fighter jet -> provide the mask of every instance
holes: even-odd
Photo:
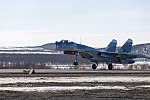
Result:
[[[46,49],[60,51],[64,51],[64,54],[69,54],[74,55],[76,56],[75,59],[74,65],[78,65],[78,61],[77,56],[79,55],[81,55],[82,58],[89,60],[92,62],[93,62],[92,67],[92,69],[96,69],[99,63],[106,63],[108,65],[108,69],[111,70],[113,69],[113,64],[131,64],[136,63],[134,62],[140,59],[138,58],[146,58],[150,59],[150,57],[147,57],[143,55],[137,54],[132,54],[131,52],[133,41],[132,39],[128,39],[123,46],[116,51],[117,40],[113,39],[106,48],[105,50],[99,50],[99,49],[84,45],[80,44],[67,40],[60,40],[62,41],[58,42],[48,44],[46,45],[41,46]]]

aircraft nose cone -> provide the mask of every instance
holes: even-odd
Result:
[[[45,49],[52,50],[56,50],[56,44],[54,43],[51,43],[47,44],[40,46]]]

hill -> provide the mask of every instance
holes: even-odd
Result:
[[[147,43],[143,44],[138,44],[133,46],[132,49],[132,53],[138,54],[142,54],[148,56],[150,56],[150,43]]]

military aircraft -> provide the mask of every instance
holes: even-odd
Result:
[[[78,65],[78,61],[77,56],[80,55],[81,55],[81,57],[86,59],[89,60],[95,64],[92,64],[92,68],[95,69],[96,69],[99,63],[106,63],[108,65],[108,69],[111,70],[113,69],[113,63],[118,64],[131,64],[136,63],[134,62],[140,59],[138,58],[147,58],[149,59],[150,57],[147,57],[143,55],[137,54],[132,54],[131,51],[133,42],[132,39],[128,39],[123,46],[118,49],[118,51],[116,51],[117,40],[113,39],[106,48],[105,50],[99,50],[99,49],[84,45],[69,41],[70,40],[62,40],[59,42],[52,43],[45,45],[42,46],[43,48],[51,50],[64,51],[64,54],[69,54],[74,55],[76,56],[75,61],[73,64],[76,65]]]

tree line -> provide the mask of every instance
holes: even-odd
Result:
[[[56,54],[0,54],[0,68],[32,68],[30,67],[35,68],[49,68],[53,65],[72,65],[75,60],[75,56],[73,55]],[[82,65],[89,65],[90,63],[89,61],[82,58],[80,57],[82,56],[78,56],[78,60],[81,66]]]
[[[71,68],[79,68],[77,67],[73,67],[73,63],[75,60],[75,56],[73,55],[56,54],[55,54],[0,54],[0,68],[2,69],[9,68],[13,69],[18,68],[22,69],[23,67],[23,69],[34,68],[40,68],[38,69],[47,68],[53,68],[55,65],[56,67],[61,65],[64,66],[69,66]],[[138,70],[139,69],[148,70],[150,69],[150,65],[146,63],[145,64],[141,64],[127,65],[129,66],[125,69],[134,69]],[[84,59],[80,56],[78,56],[78,60],[80,68],[86,66],[86,67],[90,67],[91,69],[91,62],[88,60]],[[102,67],[99,69],[107,69],[107,65],[105,63],[105,66],[101,66],[101,64],[98,65]],[[117,65],[114,65],[114,69],[115,67]],[[121,68],[116,68],[118,69],[122,68],[120,67]]]

